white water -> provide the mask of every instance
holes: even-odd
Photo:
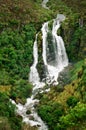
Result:
[[[42,32],[43,36],[42,35],[43,43],[43,55],[42,53],[44,64],[47,65],[47,57],[46,53],[47,43],[47,39],[48,27],[48,22],[46,22],[45,24],[44,22],[42,29],[41,28]]]
[[[19,104],[21,103],[17,104],[12,100],[11,100],[13,104],[14,104],[18,107],[17,108],[16,112],[23,117],[23,122],[27,122],[26,123],[31,125],[32,126],[37,126],[38,128],[38,130],[48,130],[48,128],[47,126],[41,119],[38,115],[35,109],[35,104],[36,106],[39,102],[39,100],[37,99],[35,99],[35,95],[39,92],[39,90],[43,88],[47,82],[47,84],[54,84],[54,85],[58,84],[58,76],[61,71],[68,65],[68,60],[64,45],[64,43],[61,37],[57,35],[57,31],[59,28],[62,20],[63,21],[65,19],[64,15],[57,15],[57,17],[54,21],[53,19],[53,26],[51,31],[49,30],[48,26],[49,22],[44,23],[41,30],[42,30],[43,47],[43,51],[42,55],[45,67],[48,70],[43,70],[46,71],[46,77],[45,75],[46,82],[41,82],[40,79],[39,74],[37,70],[38,58],[38,52],[37,41],[38,35],[36,35],[36,37],[33,48],[33,54],[34,60],[33,64],[30,69],[30,73],[29,80],[33,85],[34,86],[33,89],[31,98],[27,98],[27,101],[25,105]],[[49,46],[49,45],[53,47],[54,60],[53,58],[52,62],[48,60],[48,54],[51,59],[52,57],[51,52]],[[48,33],[51,32],[51,36],[52,41],[53,42],[49,43],[48,38]],[[49,88],[44,91],[46,92],[50,91],[50,88]],[[31,111],[30,112],[30,114],[26,114],[27,110]],[[41,93],[44,92],[42,89]]]
[[[38,82],[40,82],[40,80],[38,72],[36,68],[38,61],[38,54],[37,41],[37,37],[38,35],[36,33],[36,37],[33,48],[33,52],[34,62],[30,69],[31,69],[29,79],[29,81],[33,83],[34,84]]]
[[[38,53],[37,40],[38,35],[37,33],[36,37],[33,48],[33,52],[34,62],[30,69],[29,81],[34,85],[32,86],[36,86],[33,88],[33,98],[37,93],[37,91],[38,89],[43,87],[44,85],[45,87],[45,83],[41,82],[40,81],[39,73],[38,72],[36,67],[38,63]]]
[[[57,15],[57,17],[54,21],[53,23],[53,27],[51,33],[51,35],[53,39],[52,38],[53,43],[51,44],[54,44],[54,50],[55,58],[53,62],[52,61],[52,65],[49,65],[51,64],[47,62],[47,53],[50,53],[46,51],[49,50],[48,45],[49,44],[47,38],[48,40],[48,32],[50,32],[50,30],[48,28],[48,22],[44,23],[42,27],[42,31],[43,37],[42,35],[43,43],[43,55],[42,53],[44,64],[46,67],[47,68],[46,81],[47,84],[58,84],[58,81],[57,81],[59,73],[64,69],[64,67],[68,66],[68,60],[66,52],[64,45],[64,43],[60,35],[59,37],[57,34],[57,30],[58,30],[60,26],[60,22],[64,20],[65,19],[64,15],[59,15],[61,14]]]
[[[42,5],[43,8],[48,9],[49,9],[46,5],[49,0],[43,0]]]
[[[23,121],[24,122],[27,124],[30,124],[30,126],[34,126],[38,127],[38,130],[48,130],[48,128],[47,127],[38,115],[36,111],[35,110],[34,105],[38,103],[39,101],[36,99],[34,99],[31,97],[32,98],[28,98],[26,104],[25,105],[19,104],[21,103],[16,104],[15,101],[11,100],[12,103],[16,105],[17,108],[16,113],[18,113],[21,117],[22,115]],[[26,111],[28,110],[32,113],[28,115],[27,113],[26,115]]]

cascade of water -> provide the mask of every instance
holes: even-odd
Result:
[[[46,83],[49,84],[58,84],[58,81],[57,81],[59,73],[68,65],[68,60],[66,52],[64,45],[64,43],[60,35],[59,37],[57,34],[57,30],[58,30],[60,26],[60,22],[64,20],[65,19],[64,15],[59,15],[61,14],[57,15],[57,17],[54,21],[53,23],[53,27],[51,33],[51,35],[53,39],[52,38],[53,43],[52,43],[54,46],[53,51],[55,52],[54,55],[55,55],[54,58],[55,58],[53,62],[52,61],[52,65],[51,66],[49,62],[47,62],[47,60],[48,58],[46,54],[47,54],[47,50],[49,50],[49,48],[47,49],[48,46],[47,45],[51,43],[48,43],[48,32],[50,32],[50,30],[48,28],[48,22],[44,23],[42,27],[42,32],[43,36],[42,34],[43,44],[43,55],[42,53],[43,57],[44,65],[46,66],[47,70],[46,79]]]
[[[56,41],[57,47],[56,60],[57,62],[56,67],[60,70],[58,71],[62,71],[64,67],[66,67],[68,64],[68,60],[66,52],[64,45],[64,43],[60,35],[59,37],[57,34],[57,30],[58,30],[60,26],[60,22],[63,21],[64,19],[64,15],[62,18],[62,15],[57,15],[57,19],[54,20],[52,32],[53,38],[53,39],[54,44]],[[63,17],[63,20],[62,19]]]
[[[40,82],[40,79],[39,74],[36,67],[38,62],[38,53],[37,40],[38,34],[36,34],[36,38],[34,42],[33,51],[34,62],[30,69],[29,81],[33,84],[34,87],[32,93],[33,93],[33,97],[38,93],[37,89],[41,88],[46,85],[44,84],[46,83]]]
[[[41,30],[42,30],[43,37],[42,35],[43,42],[43,55],[42,53],[44,64],[47,65],[47,57],[46,53],[47,43],[47,34],[49,30],[48,29],[48,22],[44,23]]]
[[[40,83],[40,80],[38,72],[36,68],[36,66],[38,62],[38,53],[37,42],[37,38],[38,34],[36,34],[36,37],[33,48],[33,52],[34,62],[30,69],[31,69],[29,79],[30,82],[34,84],[33,85],[38,83],[39,81]]]
[[[58,84],[58,81],[57,81],[59,73],[68,65],[68,60],[65,49],[63,40],[62,40],[61,36],[58,36],[57,34],[57,30],[58,30],[60,26],[60,22],[64,20],[65,19],[64,15],[58,15],[56,19],[55,19],[53,23],[53,27],[51,31],[49,30],[48,25],[49,22],[44,23],[41,30],[42,30],[43,48],[43,52],[42,54],[43,60],[45,67],[47,70],[45,79],[47,84]],[[16,105],[18,109],[17,108],[17,113],[22,116],[23,120],[23,122],[27,122],[26,123],[31,125],[32,126],[37,126],[38,128],[38,130],[48,130],[48,128],[44,122],[40,118],[35,110],[35,105],[40,101],[37,99],[35,99],[35,95],[38,93],[39,89],[40,88],[44,87],[45,83],[41,82],[40,81],[39,73],[38,72],[36,67],[38,63],[38,52],[37,41],[38,35],[37,33],[33,48],[33,52],[34,62],[30,69],[30,73],[29,80],[33,85],[34,86],[33,89],[31,98],[27,98],[27,101],[25,105],[19,104],[21,103],[17,104],[15,102],[11,100],[13,104],[15,104]],[[54,55],[54,59],[53,59],[52,64],[50,63],[52,62],[48,61],[48,57],[52,57],[51,53],[51,49]],[[48,33],[51,33],[51,43],[49,43],[48,37]],[[31,113],[30,115],[26,114],[26,113],[28,109]],[[45,91],[47,92],[50,90],[48,89]],[[53,50],[52,48],[53,46]],[[46,71],[45,69],[44,71]]]

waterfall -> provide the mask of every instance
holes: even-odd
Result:
[[[36,34],[36,38],[34,42],[33,51],[34,62],[30,69],[31,69],[29,79],[30,82],[34,84],[40,81],[39,75],[37,69],[36,68],[38,61],[38,53],[37,42],[37,38],[38,34]]]
[[[48,22],[46,22],[45,24],[44,22],[42,29],[41,28],[42,32],[43,36],[42,35],[43,43],[43,55],[42,53],[44,64],[47,65],[47,57],[46,53],[47,43],[47,39],[48,27]]]
[[[57,83],[58,85],[58,76],[61,71],[68,65],[68,60],[64,44],[62,37],[57,35],[57,32],[60,27],[61,22],[64,20],[65,20],[65,16],[61,14],[58,14],[56,19],[53,20],[53,23],[51,31],[48,26],[49,26],[49,22],[47,22],[42,25],[42,30],[41,28],[42,34],[42,40],[43,52],[42,54],[44,65],[46,69],[47,70],[43,70],[46,72],[45,77],[43,80],[42,78],[43,82],[45,78],[45,83],[41,82],[40,83],[40,79],[39,74],[36,67],[38,63],[38,52],[37,41],[38,35],[37,33],[33,48],[33,52],[34,62],[32,66],[31,65],[30,77],[29,75],[29,80],[35,87],[33,89],[34,93],[38,88],[42,88],[45,84],[46,83],[49,85],[52,84],[56,85]],[[48,35],[49,33],[51,37],[48,37]],[[51,38],[51,41],[47,40]]]
[[[38,93],[37,92],[36,90],[43,87],[45,84],[46,83],[40,82],[40,79],[39,74],[36,67],[38,63],[38,53],[37,40],[38,34],[36,34],[36,37],[34,43],[33,50],[33,54],[34,60],[33,64],[30,69],[29,81],[34,85],[32,86],[36,86],[33,88],[33,94],[34,96]]]
[[[64,43],[60,35],[59,37],[57,34],[57,31],[60,27],[61,20],[62,22],[65,18],[64,15],[59,14],[56,19],[54,19],[53,23],[53,27],[51,31],[49,30],[48,25],[49,22],[44,23],[42,27],[42,31],[43,47],[43,54],[42,54],[45,67],[46,69],[47,67],[47,73],[45,79],[46,77],[46,83],[49,84],[58,84],[58,81],[57,81],[59,73],[68,65],[68,60],[66,52],[64,45]],[[50,58],[52,57],[51,53],[53,53],[54,57],[53,61],[52,62],[52,66],[50,62],[48,62],[49,56]],[[53,43],[50,43],[48,41],[48,33],[51,33],[51,38],[52,38],[51,42]],[[49,47],[48,48],[49,44],[51,45],[53,49],[52,48],[53,52],[49,51],[50,48]],[[47,56],[48,54],[48,58]],[[52,45],[53,44],[53,47]]]
[[[23,122],[27,122],[25,123],[32,125],[30,126],[35,126],[39,129],[37,130],[48,130],[48,128],[47,126],[38,115],[35,109],[35,105],[39,103],[39,100],[37,99],[35,99],[35,95],[39,92],[44,92],[39,89],[42,89],[45,85],[46,84],[51,85],[49,84],[57,85],[58,83],[58,76],[61,71],[68,65],[68,60],[66,52],[64,45],[64,41],[63,43],[62,37],[57,35],[57,32],[60,27],[61,22],[66,19],[65,18],[64,15],[59,14],[56,19],[53,20],[53,26],[51,30],[50,30],[48,26],[49,26],[49,22],[47,22],[42,25],[42,30],[41,28],[42,34],[42,44],[43,50],[42,55],[45,68],[46,69],[42,70],[46,72],[45,79],[45,81],[43,78],[41,82],[40,79],[39,74],[37,69],[38,59],[38,49],[37,42],[38,34],[36,34],[36,37],[34,42],[33,51],[33,56],[34,60],[33,64],[30,69],[29,81],[33,84],[32,96],[29,98],[27,98],[27,103],[26,101],[25,105],[19,104],[21,103],[16,104],[15,101],[11,100],[11,102],[17,106],[17,108],[16,112],[23,117]],[[30,114],[26,114],[27,110],[31,111],[30,112]],[[46,92],[47,92],[51,89],[47,89]],[[51,37],[48,36],[50,35]]]

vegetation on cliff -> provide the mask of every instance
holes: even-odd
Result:
[[[77,66],[77,70],[76,69],[75,67],[71,70],[71,76],[76,78],[71,80],[73,81],[71,83],[66,85],[62,91],[59,91],[59,86],[52,86],[50,92],[46,93],[43,96],[41,93],[40,98],[41,98],[40,103],[37,110],[42,119],[48,124],[49,128],[49,130],[71,130],[75,129],[81,130],[85,130],[86,126],[86,60],[83,61],[81,66],[80,63],[77,63],[74,65]],[[74,72],[75,70],[77,71],[75,72]],[[74,75],[77,74],[76,76]]]

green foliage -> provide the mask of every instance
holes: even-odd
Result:
[[[0,93],[0,116],[4,116],[9,117],[14,116],[14,114],[15,106],[9,101],[9,97],[4,93]]]
[[[32,85],[27,82],[29,81],[23,80],[21,79],[20,81],[16,82],[14,86],[12,87],[11,91],[10,96],[12,99],[17,101],[18,100],[20,101],[18,102],[25,103],[26,98],[30,96],[32,91]]]
[[[72,96],[68,98],[67,101],[66,101],[69,107],[71,106],[72,107],[76,106],[76,105],[78,101],[78,99],[76,97]]]
[[[45,105],[41,105],[38,110],[38,113],[41,117],[47,124],[49,126],[49,130],[53,130],[51,129],[55,130],[56,129],[55,126],[56,128],[56,123],[58,123],[59,117],[63,115],[64,111],[62,105],[58,103],[53,102],[55,103],[50,102],[52,103],[50,103]]]
[[[82,67],[84,64],[84,60],[81,60],[77,62],[78,63],[73,64],[73,66],[71,70],[70,71],[71,78],[69,79],[72,81],[76,79],[77,79],[77,74],[81,69],[82,71]]]
[[[10,77],[8,72],[4,69],[0,70],[0,84],[6,85],[10,84]]]
[[[19,77],[26,79],[28,75],[29,69],[30,64],[31,66],[32,60],[32,48],[34,39],[35,31],[34,26],[32,25],[28,25],[24,27],[21,33],[17,31],[13,31],[10,29],[7,30],[2,32],[0,36],[0,47],[1,45],[0,53],[1,51],[0,56],[0,67],[6,69],[7,72],[9,72],[9,75],[14,77],[16,74],[20,76]]]
[[[75,126],[79,128],[80,127],[81,128],[82,127],[81,122],[84,123],[82,122],[86,122],[86,104],[80,103],[78,103],[74,108],[70,110],[70,112],[66,115],[61,117],[60,120],[60,128],[64,129],[71,128],[75,127]]]
[[[82,101],[85,103],[86,103],[86,60],[85,58],[84,63],[82,67],[82,72],[81,79],[78,85],[77,91],[80,93]]]
[[[10,96],[15,99],[18,98],[22,98],[20,99],[24,100],[26,99],[24,98],[29,96],[31,92],[31,88],[32,86],[27,82],[28,78],[28,74],[30,70],[30,67],[32,63],[32,52],[34,39],[35,33],[35,29],[33,24],[27,24],[29,25],[25,25],[21,30],[21,32],[20,32],[16,30],[14,31],[10,28],[6,30],[3,31],[0,36],[0,47],[1,45],[0,52],[0,69],[1,67],[0,74],[0,84],[3,85],[12,85],[11,95]]]
[[[74,29],[72,34],[71,35],[71,40],[69,46],[67,46],[67,51],[70,61],[75,61],[80,59],[86,56],[83,54],[83,50],[85,46],[84,42],[86,41],[84,40],[85,34],[85,28],[83,27],[79,27],[79,24],[78,27],[73,27],[76,29]]]
[[[11,85],[12,91],[11,89],[10,97],[11,97],[16,100],[19,99],[17,100],[21,99],[21,102],[25,102],[25,98],[27,98],[31,93],[32,87],[28,82],[28,74],[30,70],[30,67],[32,63],[33,58],[32,55],[33,55],[32,52],[34,39],[35,33],[35,28],[33,24],[28,24],[21,28],[21,32],[17,30],[13,30],[10,28],[3,30],[0,36],[0,69],[0,84],[3,85]]]
[[[24,104],[26,100],[26,98],[30,96],[32,89],[32,85],[29,84],[27,80],[28,80],[28,74],[30,70],[30,67],[32,63],[32,52],[34,39],[35,33],[35,29],[33,24],[29,24],[23,27],[22,27],[20,31],[16,30],[13,30],[10,28],[7,29],[2,31],[0,37],[0,86],[1,84],[4,88],[4,85],[10,85],[12,86],[10,92],[9,90],[9,95],[8,97],[6,93],[0,93],[0,116],[5,117],[7,117],[8,120],[12,130],[21,130],[21,124],[22,126],[21,119],[21,118],[16,116],[15,113],[15,106],[9,101],[9,97],[17,101],[15,102],[20,102]],[[0,128],[4,129],[4,125]]]
[[[10,120],[11,129],[14,130],[21,130],[22,124],[22,119],[18,117],[14,116],[15,117],[10,117],[9,122]]]
[[[15,105],[13,105],[10,101],[8,96],[4,93],[0,93],[0,117],[5,117],[10,121],[6,123],[7,125],[8,126],[4,128],[7,130],[8,130],[9,127],[10,129],[9,125],[9,123],[12,129],[12,130],[16,130],[14,129],[19,130],[21,129],[21,119],[17,117],[16,118],[15,111],[15,107],[16,109]],[[1,128],[4,129],[3,123],[5,122],[2,120],[0,121],[2,121],[2,125]]]

